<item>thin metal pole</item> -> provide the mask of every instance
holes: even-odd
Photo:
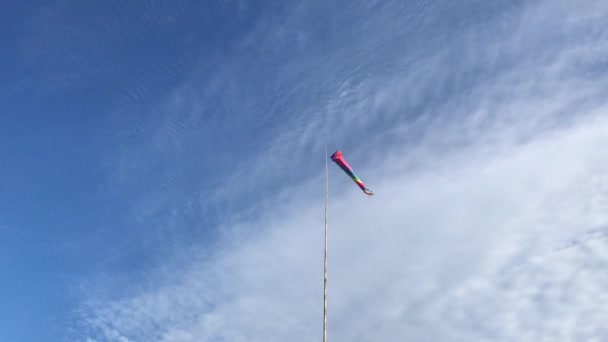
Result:
[[[325,144],[325,179],[326,183],[325,192],[325,206],[324,245],[324,300],[323,323],[323,342],[326,342],[326,336],[327,314],[327,263],[328,229],[327,223],[328,209],[328,164],[327,147]]]

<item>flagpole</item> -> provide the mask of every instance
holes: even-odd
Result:
[[[325,209],[324,232],[324,289],[323,328],[323,342],[326,342],[326,336],[327,314],[327,257],[328,235],[327,219],[328,215],[328,164],[327,147],[325,144]]]

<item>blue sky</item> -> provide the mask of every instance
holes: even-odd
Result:
[[[340,148],[376,196],[368,200],[337,167],[330,168],[330,253],[328,339],[332,341],[406,340],[425,341],[551,341],[607,339],[608,331],[602,319],[607,316],[608,158],[601,148],[608,143],[608,121],[606,63],[608,6],[601,1],[544,0],[535,2],[426,1],[308,1],[303,3],[226,1],[7,1],[1,14],[0,87],[0,341],[309,341],[321,337],[324,143],[332,151]]]

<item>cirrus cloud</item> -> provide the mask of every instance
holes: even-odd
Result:
[[[605,230],[608,225],[608,159],[600,148],[608,143],[608,115],[603,94],[608,86],[602,74],[607,38],[601,24],[608,18],[608,8],[597,1],[575,6],[571,1],[546,1],[510,8],[494,22],[456,24],[457,32],[440,31],[428,49],[400,58],[405,49],[396,44],[385,54],[387,69],[369,66],[365,55],[391,40],[408,36],[392,13],[401,13],[400,4],[389,3],[362,21],[370,38],[367,45],[357,40],[334,41],[339,47],[327,52],[312,51],[297,58],[325,56],[327,60],[319,65],[303,64],[295,71],[290,61],[275,76],[310,74],[310,78],[285,85],[302,90],[304,99],[312,98],[312,85],[326,85],[325,101],[294,102],[293,115],[287,118],[273,117],[278,136],[267,141],[268,150],[258,150],[253,167],[229,175],[211,198],[215,201],[233,201],[231,208],[242,207],[243,194],[277,184],[268,197],[249,205],[246,220],[233,211],[222,211],[217,242],[200,252],[190,246],[179,263],[169,261],[148,275],[149,282],[109,298],[99,292],[90,292],[78,316],[91,341],[307,341],[320,337],[322,281],[322,167],[311,166],[310,157],[321,150],[320,135],[334,145],[350,144],[359,151],[348,151],[358,171],[377,194],[371,201],[363,197],[337,169],[331,172],[329,304],[328,339],[340,341],[446,340],[507,341],[599,340],[608,336],[601,317],[606,317],[607,298],[601,291],[608,284]],[[247,39],[263,46],[274,40],[267,27],[282,29],[281,34],[313,32],[303,24],[308,9],[299,7],[286,19],[264,24]],[[314,70],[328,70],[346,55],[353,56],[354,69],[332,73],[337,78],[328,80]],[[287,182],[299,168],[315,174],[297,185]],[[431,20],[449,9],[447,5],[425,11]],[[258,180],[255,184],[242,184],[244,173]],[[286,157],[301,163],[284,167]]]

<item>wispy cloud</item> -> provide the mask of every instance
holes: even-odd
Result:
[[[606,286],[606,240],[594,233],[608,227],[608,161],[600,147],[607,145],[608,117],[603,95],[608,85],[601,73],[608,46],[602,24],[608,17],[608,7],[596,1],[581,5],[566,1],[547,1],[508,8],[486,20],[470,13],[453,14],[447,5],[422,6],[416,17],[396,2],[374,8],[349,7],[341,14],[326,14],[338,25],[354,18],[358,25],[334,30],[326,46],[309,37],[316,32],[308,18],[320,9],[299,6],[283,18],[263,22],[240,47],[258,57],[267,51],[279,66],[271,69],[277,87],[259,90],[250,81],[265,72],[244,72],[243,65],[229,65],[215,75],[250,106],[236,106],[226,111],[252,125],[257,113],[270,110],[261,122],[269,124],[266,132],[255,140],[259,145],[243,163],[225,161],[239,171],[216,179],[231,182],[213,186],[213,200],[232,201],[232,209],[251,192],[263,192],[245,218],[220,209],[217,224],[221,233],[210,249],[188,249],[178,263],[170,261],[148,276],[150,282],[111,297],[92,291],[79,316],[91,339],[117,341],[307,341],[320,337],[320,301],[322,293],[322,158],[315,159],[325,141],[336,146],[348,146],[358,170],[378,195],[369,201],[337,171],[331,173],[329,339],[342,341],[397,340],[581,340],[605,337],[606,297],[600,290]],[[189,84],[170,95],[163,113],[179,112],[159,120],[150,150],[165,159],[184,157],[172,154],[203,135],[162,124],[180,117],[195,121],[205,119],[204,101],[197,101]],[[265,50],[278,35],[300,37],[286,61],[277,51]],[[200,125],[213,137],[234,125],[219,119]],[[455,30],[448,27],[415,29],[419,24],[439,22],[448,17]],[[254,101],[256,96],[269,96],[277,88],[285,100]],[[221,93],[208,80],[204,100]],[[147,193],[141,211],[158,200]],[[187,197],[196,203],[202,192],[196,188]],[[151,162],[144,156],[133,167]],[[236,132],[248,132],[247,127],[236,125]],[[316,51],[312,42],[325,47]],[[572,240],[571,248],[560,248]]]

